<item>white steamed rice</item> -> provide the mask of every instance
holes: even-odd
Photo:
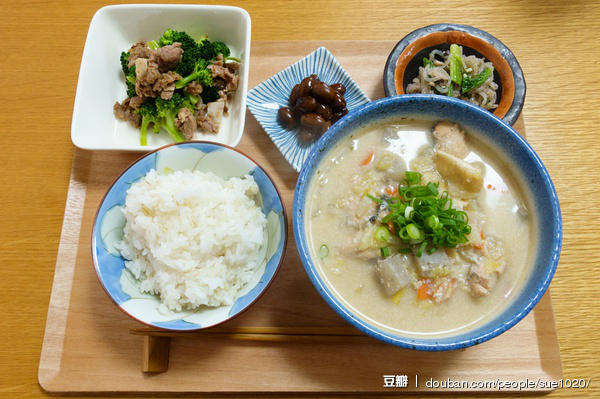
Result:
[[[141,291],[160,295],[161,303],[159,310],[166,314],[184,309],[193,309],[202,305],[213,307],[233,304],[237,292],[250,281],[257,264],[255,259],[263,241],[263,231],[266,225],[266,218],[253,199],[259,191],[252,176],[224,180],[211,173],[179,171],[169,174],[160,174],[153,170],[129,188],[123,210],[126,220],[123,241],[118,244],[118,248],[125,259],[125,266],[141,283]]]

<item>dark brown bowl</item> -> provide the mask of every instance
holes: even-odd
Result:
[[[388,58],[384,71],[384,87],[386,96],[390,96],[406,94],[406,88],[418,74],[419,68],[422,64],[423,57],[427,57],[435,48],[443,51],[448,50],[451,44],[457,44],[463,47],[463,54],[483,57],[494,65],[494,81],[500,86],[497,92],[498,98],[498,106],[492,113],[511,125],[515,123],[523,108],[526,90],[526,86],[522,70],[513,53],[500,41],[488,33],[466,25],[444,24],[437,24],[418,29],[403,38],[394,48]]]

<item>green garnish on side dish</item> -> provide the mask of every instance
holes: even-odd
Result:
[[[430,67],[434,67],[434,64],[426,57],[424,57],[422,61],[423,62],[423,66],[425,67],[429,66]]]
[[[439,183],[421,183],[421,174],[418,172],[406,171],[406,177],[398,187],[398,197],[387,197],[375,198],[369,194],[369,198],[380,204],[386,203],[389,210],[388,214],[381,219],[382,226],[375,231],[376,238],[385,236],[378,230],[384,228],[390,233],[400,238],[403,243],[412,245],[417,248],[416,256],[420,257],[427,248],[431,247],[427,252],[432,253],[441,247],[454,248],[459,244],[463,244],[469,242],[467,237],[471,232],[471,227],[468,223],[468,215],[463,211],[452,208],[452,200],[446,191],[440,194],[438,190]],[[393,225],[393,229],[389,226],[389,222]]]
[[[480,86],[491,76],[492,70],[487,68],[479,74],[471,78],[466,74],[463,75],[463,82],[462,86],[461,93],[464,94],[471,90]]]
[[[451,82],[458,84],[456,85],[461,85],[463,76],[462,71],[462,47],[455,44],[450,45],[450,66],[449,64]]]

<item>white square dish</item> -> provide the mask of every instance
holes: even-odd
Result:
[[[115,118],[112,107],[117,101],[122,102],[126,97],[126,85],[119,61],[120,54],[139,41],[157,40],[168,29],[185,31],[197,40],[207,36],[212,41],[221,41],[227,44],[231,50],[231,55],[241,59],[238,88],[229,104],[229,115],[224,117],[219,134],[197,134],[198,139],[235,146],[240,142],[244,129],[250,53],[251,25],[250,16],[245,10],[236,7],[193,5],[119,5],[105,7],[97,11],[91,22],[84,49],[75,100],[71,130],[72,141],[77,147],[90,150],[112,150],[149,151],[173,142],[165,130],[159,134],[148,134],[148,146],[140,146],[140,132],[128,123]]]

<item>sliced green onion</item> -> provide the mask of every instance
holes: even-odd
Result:
[[[441,224],[438,217],[435,215],[431,215],[427,217],[425,225],[432,230],[436,231],[437,230],[441,227]]]
[[[408,254],[412,252],[410,248],[400,248],[398,251],[399,253],[404,254]]]
[[[383,203],[384,201],[369,194],[366,194],[366,196],[377,203]]]
[[[380,198],[369,197],[378,203],[385,202],[389,209],[389,213],[382,218],[382,226],[389,234],[391,230],[396,231],[395,235],[405,244],[422,247],[421,254],[430,246],[429,254],[442,247],[453,248],[460,244],[468,242],[468,237],[472,230],[468,223],[469,219],[466,212],[453,208],[453,202],[446,191],[440,193],[438,189],[440,183],[420,183],[421,174],[417,172],[406,171],[406,177],[398,187],[398,197],[388,198],[384,197]],[[383,234],[380,238],[384,238],[385,231],[381,230],[378,234]],[[393,229],[385,225],[393,223]],[[407,248],[410,252],[416,248]],[[403,254],[406,251],[400,250]]]
[[[377,241],[384,242],[388,242],[391,236],[389,230],[385,227],[381,226],[375,230],[374,236]]]
[[[421,173],[417,172],[410,171],[406,171],[405,174],[406,178],[405,180],[408,185],[408,186],[416,184],[418,184],[422,176]]]
[[[414,224],[411,223],[406,226],[406,229],[407,233],[411,239],[416,241],[418,240],[419,242],[425,238],[424,232]]]
[[[413,212],[414,208],[410,206],[407,206],[405,209],[404,213],[404,217],[407,221],[411,221],[411,212]]]
[[[425,249],[427,245],[427,242],[424,241],[421,245],[419,249],[416,254],[416,256],[420,258],[422,256],[423,252]]]
[[[320,248],[318,254],[319,258],[324,259],[329,255],[329,248],[326,246],[328,245],[323,244]]]
[[[398,235],[402,240],[406,242],[410,242],[411,240],[411,238],[408,233],[407,230],[406,225],[399,230]]]
[[[438,190],[436,184],[429,182],[426,187],[430,191],[431,195],[436,196],[438,195]]]
[[[380,248],[381,257],[385,258],[389,256],[390,252],[388,247],[384,247]]]

